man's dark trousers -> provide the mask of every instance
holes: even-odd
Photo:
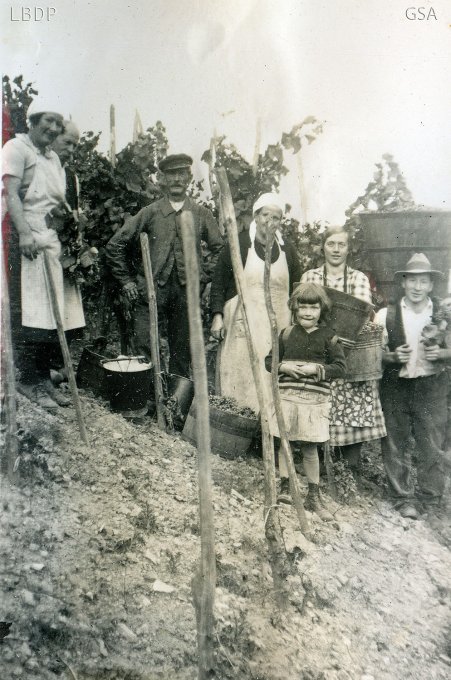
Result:
[[[168,279],[162,287],[155,282],[160,337],[167,334],[170,355],[169,364],[170,373],[189,378],[190,355],[189,336],[189,325],[186,292],[186,287],[180,284],[175,265]],[[135,349],[150,359],[149,312],[147,301],[140,299],[135,309],[134,316]]]
[[[388,371],[381,382],[381,399],[387,430],[387,436],[381,440],[382,451],[386,473],[392,497],[400,506],[414,497],[414,491],[411,470],[411,434],[416,442],[417,465],[417,480],[420,499],[426,503],[437,504],[443,493],[445,481],[443,462],[443,447],[447,418],[447,401],[448,379],[446,370],[432,376],[413,378],[399,378],[396,371]]]

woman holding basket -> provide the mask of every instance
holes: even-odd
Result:
[[[380,400],[377,380],[354,380],[350,375],[344,378],[332,380],[331,387],[330,446],[339,447],[343,457],[355,476],[359,474],[361,448],[363,443],[381,438],[386,435],[385,423]],[[327,227],[323,235],[323,249],[325,261],[321,267],[305,272],[301,278],[301,283],[317,283],[326,287],[344,292],[369,304],[372,304],[370,283],[366,275],[362,272],[348,266],[347,261],[349,252],[350,232],[344,227]]]

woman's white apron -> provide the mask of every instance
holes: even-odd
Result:
[[[49,254],[53,276],[56,285],[57,295],[65,330],[83,327],[85,322],[80,291],[78,287],[64,279],[62,267],[60,262],[61,246],[57,233],[46,225],[45,216],[52,208],[65,201],[65,173],[59,164],[42,154],[36,154],[36,164],[34,174],[23,201],[24,215],[40,251],[36,259],[30,260],[22,256],[21,261],[21,286],[22,326],[51,330],[56,328],[56,322],[52,311],[44,265],[43,249]]]
[[[242,406],[251,407],[256,413],[260,410],[245,336],[242,309],[238,295],[226,302],[224,309],[224,318],[225,338],[220,347],[219,354],[219,386],[221,395],[232,397]],[[264,262],[255,251],[254,240],[251,235],[251,244],[244,269],[244,273],[247,292],[248,312],[249,323],[254,344],[264,372],[264,387],[268,397],[271,393],[271,383],[270,374],[264,369],[264,359],[271,349],[271,331],[264,296]],[[270,287],[273,306],[276,314],[279,332],[290,323],[290,312],[288,307],[289,289],[289,273],[285,253],[280,249],[279,257],[271,266]]]

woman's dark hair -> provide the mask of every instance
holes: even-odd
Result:
[[[291,295],[288,302],[289,308],[293,314],[300,304],[312,304],[319,303],[321,309],[320,320],[322,321],[326,320],[332,308],[332,304],[323,286],[313,283],[301,283],[296,286]]]

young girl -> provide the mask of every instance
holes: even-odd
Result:
[[[293,325],[283,330],[279,337],[279,386],[285,423],[289,440],[300,442],[304,467],[309,487],[305,505],[306,509],[313,511],[325,521],[333,518],[324,506],[319,493],[319,461],[317,444],[329,440],[329,380],[344,376],[346,366],[342,347],[333,330],[325,324],[331,304],[323,287],[317,284],[306,283],[296,286],[288,303],[292,313]],[[278,501],[290,504],[288,472],[282,454],[279,458],[279,468],[281,480],[281,491]],[[280,436],[274,412],[271,419],[271,435]],[[265,359],[266,370],[271,371],[271,352]]]

